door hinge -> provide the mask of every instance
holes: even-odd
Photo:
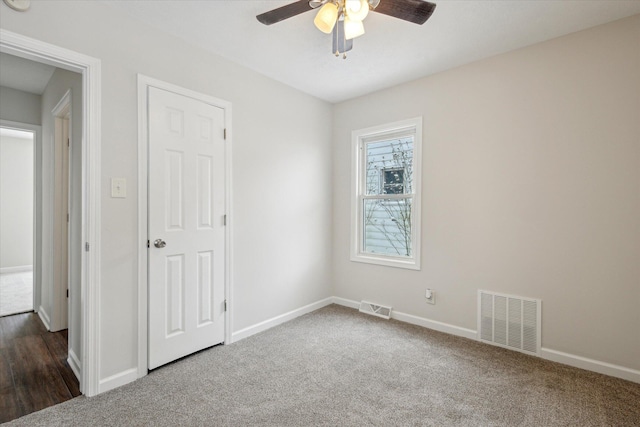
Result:
[[[70,217],[69,213],[67,213],[67,223],[69,223]]]
[[[227,224],[227,217],[226,213],[223,217],[223,225],[226,226]]]
[[[227,312],[227,301],[225,298],[224,303],[224,312]]]
[[[227,138],[227,130],[226,127],[223,131],[223,136],[225,141]]]
[[[147,240],[147,248],[150,248],[150,242],[151,241]]]
[[[67,289],[66,292],[66,297],[69,298],[69,289]]]
[[[85,244],[85,251],[86,251],[88,252],[90,248],[89,244],[87,241]]]

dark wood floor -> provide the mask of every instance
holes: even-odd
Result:
[[[0,317],[0,423],[9,421],[32,412],[60,403],[80,395],[79,383],[67,362],[67,330],[53,333],[47,331],[36,313],[32,312],[8,316]]]

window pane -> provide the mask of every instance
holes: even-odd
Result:
[[[366,155],[365,161],[366,163],[366,194],[370,195],[385,194],[409,194],[413,192],[412,184],[413,174],[413,135],[408,137],[396,138],[377,142],[365,143]]]
[[[384,194],[404,194],[404,168],[386,168],[382,170],[382,182],[383,180],[382,188]]]
[[[379,254],[395,256],[412,257],[411,228],[411,214],[412,198],[396,199],[382,199],[365,199],[363,209],[364,235],[363,247],[365,253]]]

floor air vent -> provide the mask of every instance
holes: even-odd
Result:
[[[360,312],[373,315],[379,317],[386,319],[390,319],[392,307],[384,306],[365,301],[361,301],[359,309]]]
[[[541,300],[514,296],[479,290],[478,295],[478,328],[480,341],[531,354],[539,355],[541,331]]]

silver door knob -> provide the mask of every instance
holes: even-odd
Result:
[[[166,246],[166,242],[161,239],[156,239],[154,242],[154,246],[157,248],[164,248]]]

